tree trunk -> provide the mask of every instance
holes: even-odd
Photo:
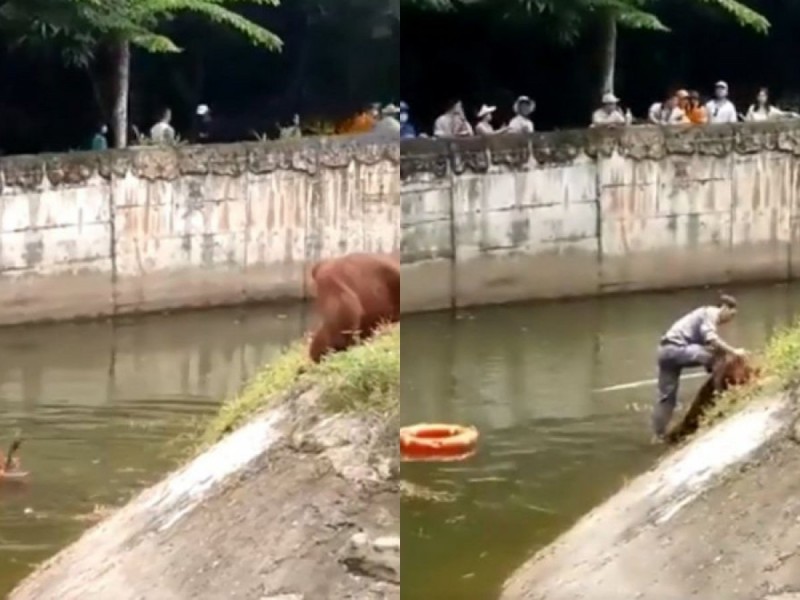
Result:
[[[602,42],[603,46],[602,53],[602,72],[603,76],[601,94],[614,93],[617,40],[617,22],[615,13],[609,11],[606,15],[603,25]]]
[[[114,95],[114,103],[111,126],[115,148],[125,148],[127,144],[128,114],[130,75],[130,43],[126,40],[119,40],[114,43]]]

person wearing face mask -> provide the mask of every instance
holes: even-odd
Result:
[[[401,101],[400,106],[399,118],[400,126],[400,133],[401,139],[410,139],[416,137],[416,131],[413,125],[410,121],[410,112],[408,104]]]
[[[708,122],[712,124],[723,123],[736,123],[738,119],[737,111],[734,105],[728,98],[728,84],[724,81],[718,81],[715,86],[715,98],[709,101],[706,105],[706,110],[708,117]]]
[[[534,133],[534,125],[530,116],[534,111],[536,106],[534,101],[530,98],[526,96],[520,96],[514,103],[513,108],[515,115],[508,124],[507,129],[507,133]]]
[[[448,110],[443,114],[437,118],[434,124],[434,137],[441,138],[470,136],[474,134],[471,126],[465,117],[463,105],[460,100],[455,100],[448,104]]]

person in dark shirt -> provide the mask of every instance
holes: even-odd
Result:
[[[205,104],[199,104],[196,110],[192,133],[192,142],[198,144],[213,142],[212,128],[213,122],[209,106]]]

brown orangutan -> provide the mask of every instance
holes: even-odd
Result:
[[[398,322],[400,313],[400,266],[398,258],[393,255],[356,253],[322,261],[312,266],[311,275],[315,289],[315,308],[321,323],[311,339],[309,353],[312,361],[319,362],[327,353],[342,351],[372,335],[381,324]]]
[[[673,427],[667,434],[665,438],[668,443],[677,443],[698,430],[702,416],[714,405],[717,396],[732,387],[744,385],[754,380],[760,376],[760,370],[749,362],[747,358],[729,354],[725,354],[718,357],[713,363],[710,375],[698,391],[682,420]]]

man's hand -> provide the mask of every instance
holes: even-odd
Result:
[[[743,348],[737,348],[733,349],[733,354],[738,357],[743,357],[747,356],[748,352]]]

